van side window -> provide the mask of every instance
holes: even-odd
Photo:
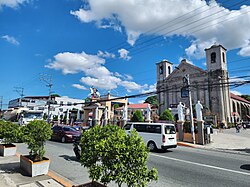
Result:
[[[146,132],[146,125],[138,124],[134,124],[134,128],[135,128],[137,132]]]
[[[165,134],[176,134],[175,127],[173,126],[165,126]]]
[[[150,133],[156,133],[161,134],[161,126],[159,125],[147,125],[147,132]]]
[[[125,130],[130,130],[131,126],[131,124],[126,124],[124,127]]]

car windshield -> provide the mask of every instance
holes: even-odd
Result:
[[[63,127],[63,130],[66,131],[77,131],[75,128],[71,127]]]
[[[175,128],[176,127],[172,126],[167,125],[166,127],[165,125],[165,134],[175,134],[176,132]]]
[[[42,113],[25,113],[24,116],[24,118],[33,118],[31,119],[36,118],[42,118]]]
[[[124,127],[125,130],[130,130],[131,126],[131,124],[126,124]]]

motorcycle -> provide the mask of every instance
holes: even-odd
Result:
[[[73,144],[73,150],[76,156],[77,160],[80,160],[81,155],[80,144],[79,146],[80,142],[81,141],[75,141]]]

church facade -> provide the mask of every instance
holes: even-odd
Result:
[[[227,122],[233,123],[236,119],[233,114],[237,109],[233,107],[230,95],[229,78],[227,67],[226,49],[221,45],[214,45],[205,50],[206,54],[206,71],[189,63],[184,58],[178,66],[179,67],[174,68],[172,63],[166,60],[164,60],[156,64],[157,68],[157,95],[159,103],[159,111],[160,115],[165,109],[170,109],[176,120],[178,120],[178,115],[176,115],[177,107],[179,102],[183,103],[187,109],[186,112],[186,116],[189,112],[189,99],[188,90],[190,89],[192,104],[193,107],[199,100],[203,107],[203,116],[206,121],[210,121],[214,123]],[[249,115],[250,109],[249,111],[250,105],[246,107],[245,113]],[[238,120],[242,120],[242,116],[237,116]],[[195,111],[194,116],[195,118]]]

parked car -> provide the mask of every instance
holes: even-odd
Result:
[[[53,133],[51,137],[51,140],[60,141],[64,143],[65,142],[73,142],[79,140],[81,137],[81,132],[76,130],[75,128],[70,126],[66,126],[56,125],[57,126],[53,126],[52,129]]]

